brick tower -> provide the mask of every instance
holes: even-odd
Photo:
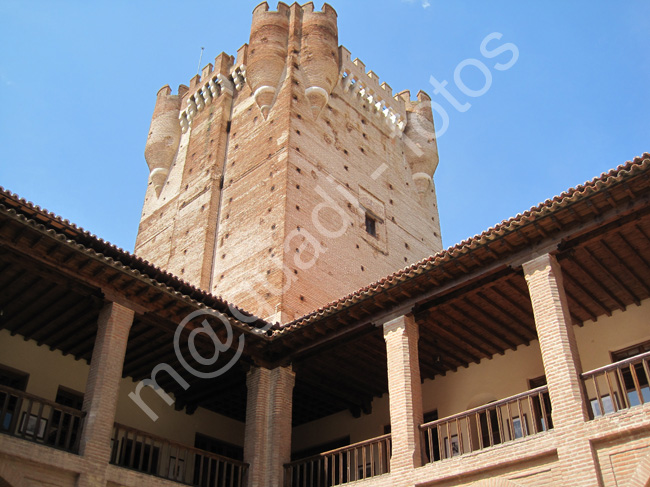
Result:
[[[429,97],[421,91],[413,101],[408,90],[395,94],[344,47],[338,45],[337,14],[327,3],[317,12],[311,2],[304,5],[279,3],[275,12],[264,2],[254,9],[249,43],[238,50],[237,59],[222,53],[174,96],[168,85],[159,90],[145,151],[150,174],[135,250],[138,255],[201,288],[221,296],[260,317],[286,323],[402,267],[442,249],[433,177],[438,157]]]

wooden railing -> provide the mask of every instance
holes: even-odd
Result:
[[[243,487],[248,465],[243,462],[195,448],[115,423],[113,429],[111,463],[152,475],[190,485],[202,487]]]
[[[544,386],[442,419],[421,425],[423,444],[423,461],[427,463],[446,459],[539,433],[552,428],[551,407],[547,387]]]
[[[84,413],[76,409],[64,406],[28,393],[0,385],[0,432],[67,451],[77,453],[82,430]]]
[[[650,402],[650,351],[588,372],[581,375],[585,389],[586,395],[590,403],[590,418],[594,418]]]
[[[389,472],[390,454],[391,447],[390,434],[382,436],[329,451],[310,457],[291,462],[285,465],[285,487],[324,487],[343,484],[376,476]]]

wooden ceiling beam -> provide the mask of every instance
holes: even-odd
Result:
[[[375,370],[368,369],[363,363],[358,361],[353,364],[340,364],[322,360],[319,358],[311,362],[309,365],[303,364],[299,370],[306,370],[313,369],[316,373],[320,373],[324,376],[332,375],[338,381],[350,384],[351,387],[369,395],[380,395],[386,392],[384,384],[387,379],[382,380]]]
[[[87,338],[88,339],[80,341],[73,346],[68,347],[69,352],[67,354],[74,356],[78,360],[87,357],[89,362],[92,357],[92,355],[94,348],[94,343],[95,341],[93,336]],[[63,353],[64,357],[67,353]]]
[[[464,320],[474,325],[486,334],[505,344],[505,346],[495,346],[499,354],[503,355],[505,353],[505,349],[516,347],[515,343],[496,333],[483,322],[479,319],[477,319],[467,313],[454,303],[450,303],[448,306]],[[477,333],[473,326],[472,332],[474,333],[483,340],[489,340],[486,336]]]
[[[31,289],[38,284],[41,280],[32,276],[26,276],[18,278],[17,282],[12,283],[9,290],[3,290],[2,294],[0,294],[0,309],[6,312],[5,307],[11,306],[16,307],[16,301],[21,296],[25,296],[29,291]],[[3,313],[4,319],[7,319],[8,314]]]
[[[642,262],[645,267],[645,274],[648,275],[650,274],[650,261],[644,254],[645,249],[642,249],[637,246],[633,245],[621,232],[617,232],[616,234],[632,252],[634,256]]]
[[[325,390],[311,384],[303,383],[298,389],[294,388],[294,395],[293,404],[294,414],[300,417],[305,417],[309,418],[323,416],[318,411],[314,411],[310,408],[304,402],[300,401],[300,397],[309,397],[315,399],[321,409],[326,404],[325,410],[342,411],[350,409],[356,406],[355,404],[332,395],[327,394]],[[300,389],[304,389],[304,393],[300,394]],[[306,411],[300,411],[305,409],[309,409]],[[295,396],[301,394],[297,397]]]
[[[157,364],[165,361],[155,358],[167,356],[173,352],[173,341],[165,337],[152,338],[148,343],[146,347],[127,347],[123,369],[123,376],[133,376],[132,371],[142,366],[152,368]]]
[[[537,338],[536,337],[535,333],[525,327],[527,335],[522,334],[512,326],[504,321],[493,312],[487,310],[485,306],[479,306],[474,300],[476,297],[481,298],[475,292],[474,295],[463,297],[462,301],[472,308],[476,313],[484,315],[493,322],[501,329],[501,331],[515,336],[520,341],[528,345],[531,339]],[[484,303],[494,308],[496,308],[492,303],[484,300]],[[515,343],[515,348],[516,350],[517,343]]]
[[[55,299],[44,308],[39,308],[33,315],[26,319],[25,326],[19,331],[27,340],[35,338],[44,327],[44,323],[53,321],[74,306],[79,300],[76,295],[72,295],[61,289],[61,294],[59,298]]]
[[[439,340],[435,342],[420,337],[419,344],[419,358],[420,366],[426,363],[429,366],[437,370],[441,373],[447,370],[456,368],[459,366],[468,367],[468,360],[462,359],[457,355],[446,347],[442,345],[443,341]],[[425,360],[431,356],[434,360]]]
[[[69,337],[58,346],[61,349],[64,356],[70,354],[74,356],[80,347],[83,347],[84,343],[90,341],[92,350],[92,344],[94,344],[97,328],[91,328],[91,326],[86,326],[82,333],[79,332]]]
[[[599,242],[601,247],[605,249],[608,254],[614,259],[616,259],[619,264],[628,271],[628,272],[640,285],[645,291],[646,295],[650,295],[650,289],[643,279],[639,275],[635,270],[616,254],[605,240],[602,240]],[[640,297],[630,289],[629,292],[640,302]],[[631,247],[627,241],[623,238],[619,235],[619,236],[624,243],[624,245],[627,245],[628,249]],[[637,255],[633,247],[631,249],[633,254]],[[620,280],[618,276],[616,280]],[[640,304],[635,302],[636,305]]]
[[[612,291],[603,284],[602,280],[595,276],[591,270],[590,271],[590,266],[582,264],[577,266],[578,269],[591,280],[592,283],[594,284],[617,305],[620,310],[625,310],[626,306]],[[590,259],[597,262],[596,266],[602,269],[600,266],[600,262],[593,258],[591,254],[583,251],[583,254],[586,254]]]
[[[507,280],[506,283],[510,288],[518,294],[525,300],[531,304],[531,310],[532,308],[532,304],[531,300],[530,295],[527,288],[523,290],[510,280]],[[573,321],[577,324],[581,323],[581,320],[569,309]],[[587,310],[588,314],[591,313]],[[566,293],[566,288],[565,291]],[[534,319],[534,314],[533,317]]]
[[[599,259],[595,257],[592,251],[585,246],[581,248],[583,254],[587,255],[594,264],[598,268],[613,281],[621,287],[628,295],[631,301],[638,306],[640,301],[628,287],[606,266]],[[591,277],[594,282],[598,282],[599,286],[608,294],[613,301],[619,305],[622,310],[625,310],[625,304],[616,295],[613,291],[607,288],[602,284],[602,280],[597,279],[588,267],[586,266],[580,268],[584,273]]]
[[[86,331],[86,329],[92,327],[96,333],[96,321],[91,316],[85,315],[82,316],[73,324],[64,328],[64,333],[59,336],[56,340],[51,340],[47,343],[49,346],[51,351],[58,349],[65,353],[63,346],[69,341],[77,337],[82,332]]]
[[[565,265],[562,269],[562,275],[570,285],[579,289],[584,294],[603,312],[609,316],[611,316],[611,312],[607,306],[592,292],[576,278],[570,270]],[[597,318],[597,314],[592,311],[588,306],[579,299],[565,285],[565,292],[569,298],[573,300],[578,306],[594,320]]]
[[[436,334],[436,337],[424,336],[420,333],[420,340],[424,340],[425,343],[428,343],[435,347],[437,346],[448,355],[456,362],[466,366],[470,363],[480,363],[480,357],[470,352],[461,346],[455,341],[450,340],[441,334]],[[455,353],[459,353],[465,356],[465,358],[461,358]]]
[[[357,407],[361,408],[368,402],[372,400],[373,395],[360,393],[355,389],[343,386],[339,381],[332,381],[317,374],[307,371],[302,371],[300,382],[305,383],[309,385],[314,384],[329,396],[336,398],[347,404],[347,408]]]
[[[534,327],[534,316],[532,306],[528,309],[526,308],[510,296],[503,291],[497,284],[496,284],[488,288],[488,289],[499,296],[503,300],[518,311],[523,318],[531,320]],[[530,304],[530,299],[525,301]]]
[[[73,320],[69,322],[58,331],[50,335],[49,339],[43,341],[49,346],[51,351],[52,351],[58,348],[60,344],[72,337],[87,325],[92,326],[96,329],[97,319],[98,316],[91,312],[84,312],[86,313],[81,313]]]
[[[450,303],[450,306],[459,314],[469,321],[477,324],[484,332],[489,333],[494,336],[513,350],[516,349],[517,343],[505,336],[495,331],[494,328],[480,318],[473,316],[463,309],[456,303]],[[473,309],[480,317],[485,311],[481,309],[462,297],[459,301]],[[485,313],[488,317],[490,319],[489,315]]]
[[[43,291],[39,292],[36,298],[31,301],[29,305],[24,307],[6,319],[3,325],[7,328],[12,329],[15,333],[22,334],[31,320],[40,314],[46,312],[59,302],[60,298],[65,295],[61,288],[51,282],[45,286]]]
[[[441,329],[452,329],[468,343],[472,348],[480,353],[484,353],[486,357],[490,357],[498,353],[503,355],[503,347],[500,347],[490,340],[476,335],[468,331],[467,327],[455,318],[439,307],[434,312],[450,322],[452,326],[446,327],[440,322],[432,321]],[[487,350],[477,343],[476,338],[478,338],[483,341],[485,345],[491,348],[491,352]]]
[[[87,299],[86,300],[76,301],[62,313],[51,320],[45,325],[40,326],[33,334],[30,338],[34,339],[39,346],[43,344],[49,339],[63,333],[66,324],[78,322],[81,317],[94,312],[99,312],[99,307],[93,300]]]
[[[14,295],[11,301],[5,303],[1,306],[3,322],[2,326],[10,330],[12,336],[18,333],[17,329],[23,324],[14,319],[16,315],[21,314],[27,309],[31,309],[32,306],[37,306],[38,296],[42,293],[48,292],[51,288],[52,284],[38,279],[28,288],[22,288],[22,292],[17,295]],[[13,324],[12,328],[8,324]]]
[[[477,291],[474,295],[480,299],[498,313],[513,321],[518,327],[524,330],[528,339],[532,339],[536,338],[536,331],[534,327],[534,322],[532,327],[517,318],[511,313],[506,313],[502,307],[496,305],[493,300],[486,296],[483,292]],[[499,318],[505,326],[510,326],[503,321],[503,319]],[[523,337],[525,335],[520,335]]]
[[[203,403],[209,403],[211,398],[216,396],[223,397],[229,392],[237,391],[238,394],[243,389],[246,395],[246,382],[245,373],[241,372],[236,372],[234,368],[225,374],[215,379],[199,379],[192,383],[189,388],[177,397],[188,403],[197,402],[199,405]]]

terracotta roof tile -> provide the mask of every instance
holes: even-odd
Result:
[[[645,154],[581,185],[570,189],[490,228],[485,231],[383,278],[297,319],[282,325],[276,323],[273,327],[273,335],[282,335],[333,314],[400,284],[486,244],[513,232],[535,220],[564,208],[594,193],[613,186],[632,175],[648,170],[650,166],[650,153]],[[150,278],[154,284],[170,288],[180,297],[188,297],[211,307],[225,309],[230,307],[246,315],[250,314],[222,298],[196,287],[147,261],[104,240],[76,225],[0,187],[0,204],[9,203],[9,210],[23,215],[25,220],[48,227],[48,232],[57,238],[73,240],[81,249],[89,249],[102,256],[112,265],[126,267],[132,272],[141,274]],[[258,318],[253,324],[258,327],[269,326],[267,322]]]
[[[631,176],[650,169],[650,152],[644,154],[581,185],[570,189],[531,208],[459,243],[396,272],[326,305],[308,314],[281,326],[280,333],[299,328],[351,306],[360,301],[366,299],[436,267],[441,264],[506,235],[539,218],[553,213],[574,203],[594,193],[613,186]]]
[[[16,215],[26,223],[31,223],[36,227],[40,227],[53,237],[62,240],[72,241],[80,251],[90,251],[96,256],[104,259],[108,265],[129,269],[135,276],[145,276],[149,278],[151,285],[170,288],[178,297],[186,297],[220,311],[233,310],[244,315],[251,316],[251,314],[220,297],[207,292],[137,256],[91,233],[63,218],[24,199],[0,186],[0,207],[5,206],[7,213]],[[251,321],[251,328],[265,328],[271,324],[259,318],[255,317]]]

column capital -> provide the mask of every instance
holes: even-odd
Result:
[[[404,305],[393,309],[388,313],[373,321],[373,324],[378,327],[383,326],[387,323],[392,322],[396,320],[402,319],[403,316],[411,314],[414,307],[414,305],[410,304],[408,305]]]
[[[384,332],[384,336],[393,331],[401,329],[405,330],[408,328],[410,328],[418,326],[412,313],[408,313],[393,318],[388,321],[385,321],[382,325]],[[414,336],[419,337],[417,334]]]
[[[560,270],[559,263],[554,255],[549,253],[545,253],[534,258],[522,264],[523,271],[526,279],[529,280],[534,273],[542,271],[552,271],[556,272]]]

